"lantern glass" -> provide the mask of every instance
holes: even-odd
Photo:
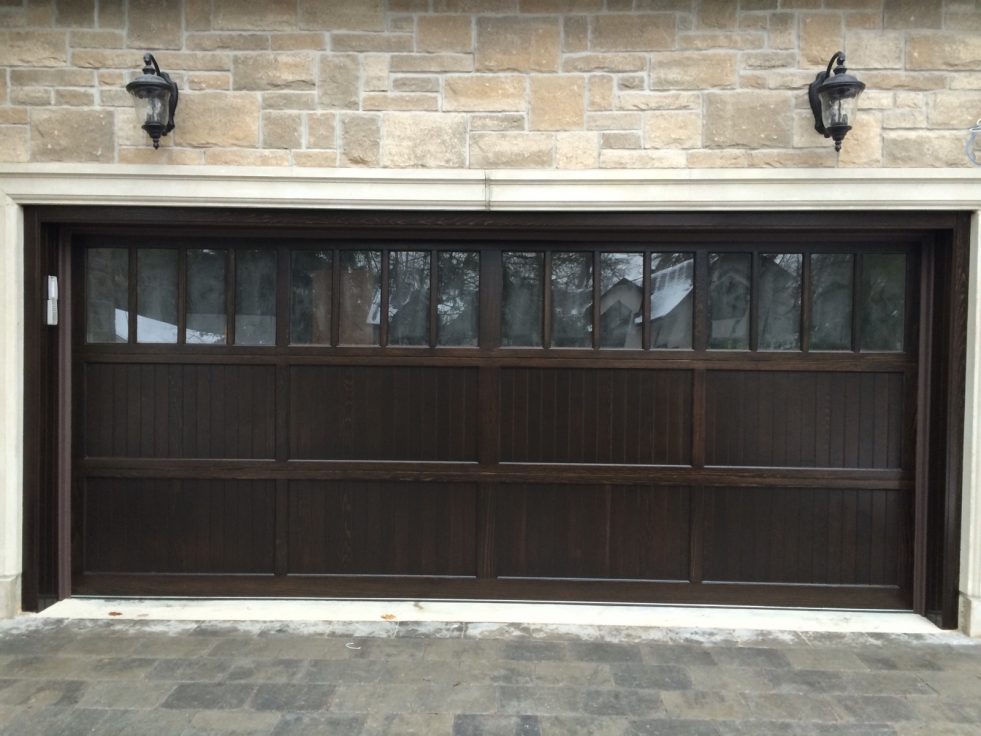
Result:
[[[856,112],[858,95],[852,90],[833,89],[835,90],[820,91],[819,95],[821,103],[822,119],[825,128],[841,126],[851,126]]]
[[[134,108],[138,124],[142,126],[147,125],[165,127],[169,120],[169,109],[171,93],[169,88],[162,86],[142,87],[130,90],[134,100]]]

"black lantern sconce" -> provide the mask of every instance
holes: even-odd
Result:
[[[851,122],[854,118],[857,107],[857,99],[864,90],[866,85],[848,73],[845,67],[845,54],[839,50],[830,60],[826,70],[819,73],[809,87],[809,101],[815,120],[815,130],[827,137],[833,138],[836,151],[840,151],[842,142],[845,136],[852,127]],[[832,67],[837,60],[838,65],[832,74]]]
[[[133,97],[138,122],[152,139],[154,149],[159,148],[159,138],[174,129],[174,115],[178,100],[178,86],[166,72],[162,72],[152,54],[146,53],[144,57],[144,69],[141,75],[126,85],[126,89]]]

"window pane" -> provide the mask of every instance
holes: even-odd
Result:
[[[388,345],[429,345],[430,254],[426,252],[394,251],[389,254],[389,272]]]
[[[863,257],[862,272],[862,330],[861,335],[862,351],[902,351],[904,346],[906,262],[905,254],[868,254]]]
[[[121,248],[91,248],[86,251],[86,341],[92,343],[124,343],[128,341],[128,250]]]
[[[478,346],[478,300],[479,278],[479,252],[441,252],[438,256],[437,344],[443,346]]]
[[[743,253],[733,254],[709,254],[709,292],[711,328],[708,345],[710,349],[749,349],[749,327],[751,280],[751,255]]]
[[[187,250],[187,295],[186,342],[190,344],[224,344],[226,340],[226,284],[227,252],[223,250],[208,250]]]
[[[173,249],[144,249],[136,251],[138,280],[137,295],[138,302],[137,319],[137,343],[177,343],[178,333],[178,251]]]
[[[542,346],[542,316],[543,296],[542,277],[544,253],[523,253],[513,252],[503,254],[502,342],[502,346]]]
[[[592,265],[593,258],[591,253],[558,252],[553,254],[551,283],[552,305],[552,325],[551,346],[556,347],[590,347],[592,343],[591,337],[592,325],[592,284],[593,280]]]
[[[332,251],[321,251],[296,251],[292,254],[291,277],[291,340],[294,344],[330,345],[331,339],[332,279]]]
[[[692,345],[692,314],[694,259],[691,253],[653,253],[651,257],[651,347],[657,349],[690,349]]]
[[[276,251],[269,249],[261,250],[245,250],[236,252],[235,309],[235,345],[275,345],[276,339],[275,315],[276,309],[276,276],[277,260]]]
[[[600,346],[606,348],[625,348],[640,349],[642,345],[643,322],[642,313],[643,273],[643,258],[642,254],[618,253],[600,253],[600,260]]]
[[[798,254],[785,254],[761,254],[759,280],[759,306],[758,321],[760,350],[800,350],[800,328],[802,256]]]
[[[348,345],[379,345],[381,266],[381,251],[343,251],[341,258],[340,344]]]
[[[810,261],[811,305],[810,350],[850,350],[852,345],[853,254],[811,254]]]

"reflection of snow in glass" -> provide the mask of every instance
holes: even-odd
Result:
[[[669,267],[652,274],[651,292],[651,319],[657,319],[666,315],[673,311],[692,290],[694,262],[691,258],[677,265]]]
[[[137,315],[137,330],[143,343],[162,343],[175,344],[177,340],[177,325]],[[225,339],[223,334],[191,329],[187,329],[187,342],[198,344],[223,344]],[[115,309],[114,326],[116,335],[121,341],[125,341],[128,330],[128,314],[127,310]],[[224,321],[224,315],[200,315],[204,317],[212,317]]]

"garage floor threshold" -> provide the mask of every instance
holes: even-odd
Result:
[[[734,630],[857,632],[900,634],[935,634],[941,631],[927,619],[909,612],[693,606],[689,607],[623,604],[589,604],[423,600],[219,599],[136,599],[70,598],[49,607],[39,617],[62,619],[173,621],[405,622],[515,624],[529,624],[541,626],[637,627]]]

